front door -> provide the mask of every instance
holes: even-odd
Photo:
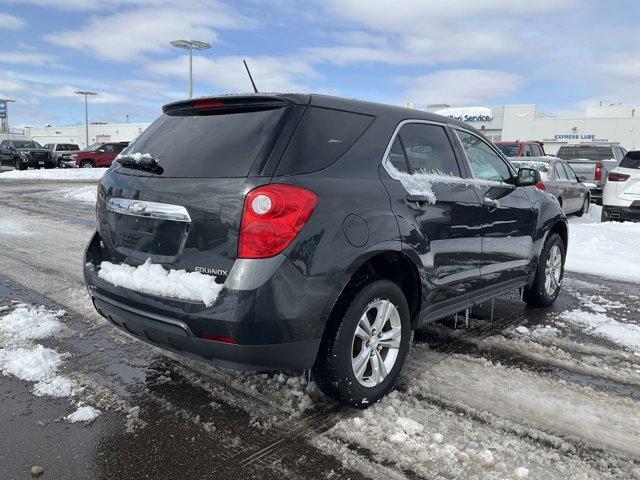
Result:
[[[531,204],[523,189],[514,186],[514,172],[504,159],[499,155],[495,149],[479,136],[464,130],[455,130],[474,180],[474,187],[478,191],[482,205],[482,255],[481,272],[485,285],[506,282],[522,278],[530,273],[531,263],[533,256],[533,234],[535,222],[535,215]]]
[[[426,298],[429,308],[435,310],[459,299],[460,295],[469,294],[480,285],[481,233],[480,202],[474,190],[470,189],[456,158],[450,134],[443,125],[415,121],[403,124],[397,134],[385,162],[381,177],[391,197],[393,210],[398,220],[402,242],[419,256],[424,269],[424,280],[427,285]]]

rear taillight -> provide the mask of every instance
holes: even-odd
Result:
[[[608,176],[608,181],[615,182],[623,182],[629,179],[630,175],[615,172],[611,172]]]
[[[268,258],[277,255],[290,245],[309,219],[314,210],[317,203],[317,194],[307,189],[296,186],[284,184],[271,184],[256,188],[248,193],[245,199],[238,244],[238,258]]]
[[[540,181],[536,183],[535,182],[534,186],[539,189],[545,191],[546,191],[546,187],[544,183]]]
[[[595,166],[594,180],[596,181],[600,181],[602,180],[602,176],[603,164],[601,163],[597,163]]]

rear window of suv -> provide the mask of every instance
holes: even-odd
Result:
[[[162,177],[243,177],[247,176],[267,141],[275,135],[276,127],[287,107],[280,108],[210,115],[178,115],[164,114],[145,130],[133,144],[122,152],[123,155],[138,153],[151,155],[162,168]],[[127,168],[127,173],[138,174],[143,172]]]
[[[636,169],[640,169],[640,151],[634,151],[632,152],[628,152],[621,162],[619,166],[623,168]]]
[[[556,156],[564,160],[583,159],[588,159],[596,161],[605,160],[614,158],[613,148],[609,147],[583,147],[561,146]]]

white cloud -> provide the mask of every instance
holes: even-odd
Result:
[[[216,28],[242,28],[251,22],[245,19],[231,8],[216,2],[199,1],[188,5],[175,2],[127,10],[111,15],[93,16],[85,26],[45,35],[45,39],[54,44],[91,53],[109,61],[138,61],[144,59],[146,55],[167,52],[172,48],[168,42],[178,39],[196,39],[211,43],[217,40]]]
[[[26,24],[22,19],[13,15],[8,14],[0,12],[0,30],[4,29],[9,30],[18,30],[24,27]]]
[[[428,104],[445,103],[454,106],[464,106],[485,103],[496,99],[505,98],[516,92],[524,84],[524,78],[520,75],[494,70],[462,69],[446,70],[418,77],[399,77],[395,80],[407,87],[402,101],[410,101],[421,106]]]
[[[256,56],[246,58],[253,77],[258,89],[263,92],[278,92],[305,91],[309,88],[305,82],[320,77],[310,64],[299,58],[289,57]],[[242,62],[242,57],[236,56],[227,56],[216,58],[194,57],[194,84],[203,83],[215,87],[225,93],[236,92],[252,92],[252,87]],[[150,62],[145,66],[148,72],[159,75],[180,77],[188,81],[188,56],[182,56],[176,59],[162,62]],[[201,86],[195,85],[194,90],[203,90]]]
[[[55,57],[43,54],[31,52],[9,52],[5,51],[0,53],[0,63],[23,64],[33,65],[34,64],[55,63]]]
[[[27,88],[27,84],[22,81],[0,73],[0,92],[12,92],[19,91],[23,90]]]
[[[75,92],[83,89],[67,85],[62,86],[51,88],[43,92],[42,95],[48,97],[59,97],[74,98],[80,101],[84,101],[84,96],[75,93]],[[95,96],[91,96],[88,100],[92,103],[101,104],[124,103],[131,101],[124,96],[116,93],[106,92],[101,92]]]

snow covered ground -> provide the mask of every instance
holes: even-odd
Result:
[[[626,222],[600,222],[601,207],[592,205],[588,214],[581,217],[572,216],[569,220],[569,246],[566,264],[566,271],[595,275],[614,279],[631,281],[640,283],[640,231],[640,223]]]
[[[90,186],[76,187],[72,187],[61,189],[58,194],[60,197],[69,200],[77,201],[91,204],[95,204],[97,199],[97,189],[95,185]]]
[[[108,169],[106,168],[88,168],[84,169],[78,168],[67,168],[63,169],[49,169],[27,170],[20,171],[18,170],[13,170],[0,173],[0,180],[8,179],[31,180],[99,180]]]

